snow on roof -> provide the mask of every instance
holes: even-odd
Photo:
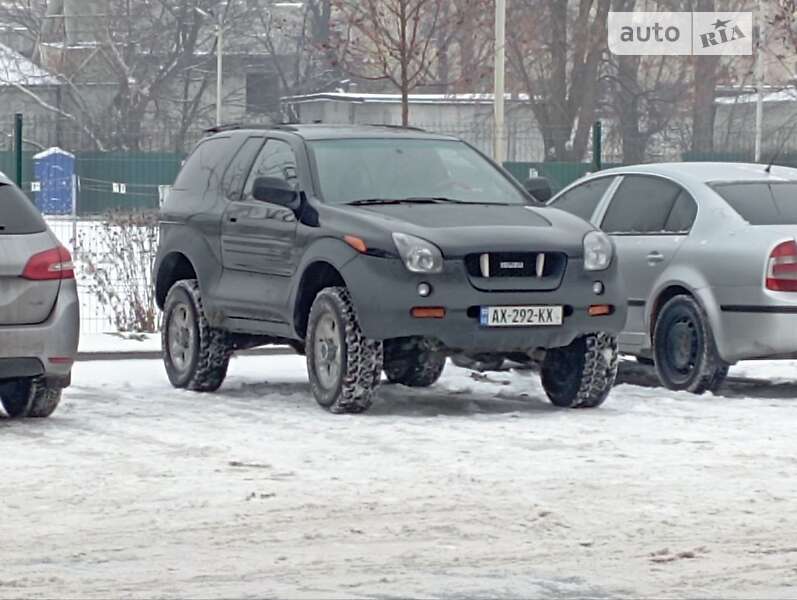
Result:
[[[764,102],[793,102],[797,101],[797,89],[793,88],[789,88],[766,93],[762,97]],[[717,98],[715,103],[724,105],[735,104],[746,104],[758,102],[758,93],[752,93],[736,96],[730,96]]]
[[[282,98],[282,102],[297,103],[324,101],[330,101],[364,103],[379,103],[396,104],[401,102],[401,94],[348,93],[340,92],[333,93],[319,93],[287,97]],[[409,94],[409,101],[413,104],[492,104],[494,100],[494,94],[478,93],[471,93],[467,94]],[[512,95],[508,93],[505,97],[507,101],[518,101],[527,102],[529,98],[528,94]]]
[[[74,158],[74,155],[58,147],[52,147],[37,154],[32,157],[35,159],[41,159],[56,154],[63,155]]]
[[[53,75],[20,54],[5,45],[0,44],[0,86],[8,86],[14,84],[24,86],[40,86],[59,85],[59,80]]]

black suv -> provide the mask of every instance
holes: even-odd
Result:
[[[288,344],[306,356],[311,388],[319,404],[337,414],[366,411],[385,371],[389,381],[415,387],[431,386],[441,375],[448,355],[460,363],[496,367],[506,359],[541,362],[542,383],[553,404],[564,407],[594,407],[604,402],[618,371],[615,334],[622,329],[627,312],[611,239],[581,219],[541,204],[501,168],[461,140],[415,130],[388,127],[303,125],[268,128],[220,128],[200,142],[185,164],[162,208],[160,246],[155,268],[157,302],[164,311],[162,335],[165,367],[174,387],[213,392],[222,384],[233,351],[268,344]]]

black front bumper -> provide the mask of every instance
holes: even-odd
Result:
[[[435,275],[419,275],[408,272],[400,260],[379,258],[362,255],[347,264],[342,273],[353,298],[363,332],[372,339],[390,339],[403,337],[422,336],[436,339],[450,350],[473,352],[526,352],[538,349],[568,346],[575,338],[587,333],[604,332],[617,335],[623,328],[626,320],[625,291],[615,264],[605,272],[591,273],[584,271],[581,260],[570,259],[561,285],[553,291],[525,291],[485,292],[475,289],[470,282],[462,260],[446,260],[443,273]],[[565,306],[564,325],[551,327],[487,328],[479,324],[479,306],[518,306],[522,305]],[[417,319],[410,312],[415,307],[443,307],[447,311],[444,319]],[[587,313],[590,305],[611,304],[615,310],[610,316],[592,317]],[[423,282],[429,283],[434,290],[429,298],[421,298],[416,287]],[[596,296],[592,287],[597,280],[603,282],[606,292]]]

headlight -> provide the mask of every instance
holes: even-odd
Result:
[[[393,239],[399,253],[406,267],[410,272],[417,273],[440,273],[443,269],[443,259],[441,251],[433,244],[425,240],[410,235],[399,233],[393,233]]]
[[[602,271],[608,269],[611,264],[614,252],[612,243],[610,239],[605,233],[598,231],[592,231],[586,235],[583,242],[584,248],[584,268],[588,271]]]

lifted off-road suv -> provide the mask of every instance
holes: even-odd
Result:
[[[541,362],[542,383],[553,404],[564,407],[596,407],[605,400],[618,369],[615,335],[625,325],[625,308],[611,240],[584,221],[559,210],[544,207],[501,169],[463,141],[413,130],[382,127],[339,127],[316,125],[266,129],[222,128],[203,140],[188,159],[163,207],[159,255],[156,264],[157,300],[163,311],[163,361],[174,386],[197,391],[214,391],[222,384],[233,351],[266,344],[288,344],[306,355],[311,388],[319,404],[335,413],[360,412],[369,408],[384,371],[389,381],[415,387],[431,386],[441,375],[447,356],[476,365],[499,365],[505,358]]]

